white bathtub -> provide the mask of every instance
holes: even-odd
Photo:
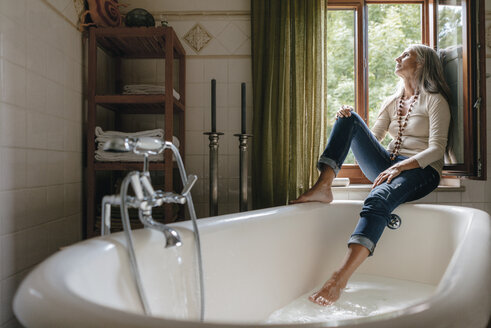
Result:
[[[357,222],[362,202],[337,201],[329,205],[313,203],[287,206],[199,220],[205,276],[205,321],[199,322],[199,289],[195,263],[195,248],[190,222],[173,224],[182,234],[184,245],[180,248],[164,249],[164,237],[160,233],[144,229],[134,231],[135,248],[152,314],[144,317],[131,275],[123,235],[119,234],[88,240],[62,250],[42,263],[24,280],[15,297],[14,312],[22,324],[28,327],[221,327],[260,326],[269,314],[325,281],[342,260],[346,251],[346,242]],[[387,228],[372,256],[358,269],[359,273],[414,281],[437,286],[432,295],[411,306],[381,315],[358,319],[310,324],[309,327],[341,326],[346,327],[485,327],[491,312],[491,241],[490,216],[483,211],[459,207],[408,204],[401,206],[395,212],[403,219],[402,228],[392,231]]]

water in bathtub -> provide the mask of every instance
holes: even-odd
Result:
[[[330,306],[325,307],[315,304],[307,299],[311,294],[320,289],[320,286],[316,289],[300,297],[284,307],[273,312],[267,319],[267,323],[305,323],[335,321],[381,315],[408,307],[419,302],[428,297],[435,291],[436,286],[409,281],[393,279],[384,277],[358,274],[353,276],[344,290],[339,300]]]

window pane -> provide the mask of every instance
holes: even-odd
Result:
[[[446,164],[460,164],[464,162],[464,150],[463,145],[464,141],[463,112],[463,68],[462,45],[462,19],[463,11],[461,1],[451,0],[440,1],[438,8],[438,39],[437,43],[439,51],[442,53],[442,61],[444,69],[445,78],[450,88],[451,93],[450,106],[452,114],[452,121],[449,136],[449,153],[445,160]]]
[[[421,5],[417,4],[368,4],[368,55],[369,111],[369,125],[372,127],[376,119],[382,103],[385,98],[395,92],[399,78],[394,74],[395,64],[395,58],[399,56],[409,44],[422,43],[422,30]],[[388,133],[383,143],[386,147],[391,139]]]
[[[355,51],[354,45],[355,43],[355,10],[328,10],[327,46],[328,76],[327,75],[328,89],[328,97],[327,101],[328,115],[328,125],[327,130],[329,135],[335,120],[335,114],[342,104],[355,106],[355,69],[354,65]],[[350,152],[345,162],[347,164],[354,163],[354,158],[350,150]]]

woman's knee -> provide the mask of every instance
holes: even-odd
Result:
[[[365,199],[363,207],[360,215],[368,215],[373,214],[379,216],[389,216],[391,212],[393,207],[394,207],[390,199],[390,193],[386,190],[381,190],[375,193],[372,193]]]
[[[338,117],[338,119],[340,122],[349,123],[353,123],[363,121],[363,120],[356,112],[352,111],[350,116],[346,117]]]

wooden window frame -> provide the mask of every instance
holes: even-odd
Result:
[[[485,63],[485,47],[472,45],[485,45],[484,30],[484,10],[479,10],[478,18],[476,7],[484,8],[484,0],[462,0],[465,13],[463,20],[463,41],[465,45],[463,53],[464,67],[464,147],[465,151],[464,158],[464,163],[456,165],[445,165],[443,174],[449,176],[467,176],[474,179],[486,180],[486,138]],[[367,4],[400,4],[405,3],[422,4],[422,42],[437,49],[437,8],[438,0],[330,0],[328,4],[328,10],[354,10],[356,23],[355,30],[355,97],[357,112],[368,123],[369,114],[368,109],[368,33]],[[338,176],[350,178],[352,184],[367,184],[371,183],[363,174],[357,164],[344,164]],[[475,109],[474,105],[480,97],[480,110]],[[478,19],[480,30],[475,25],[467,24]]]

